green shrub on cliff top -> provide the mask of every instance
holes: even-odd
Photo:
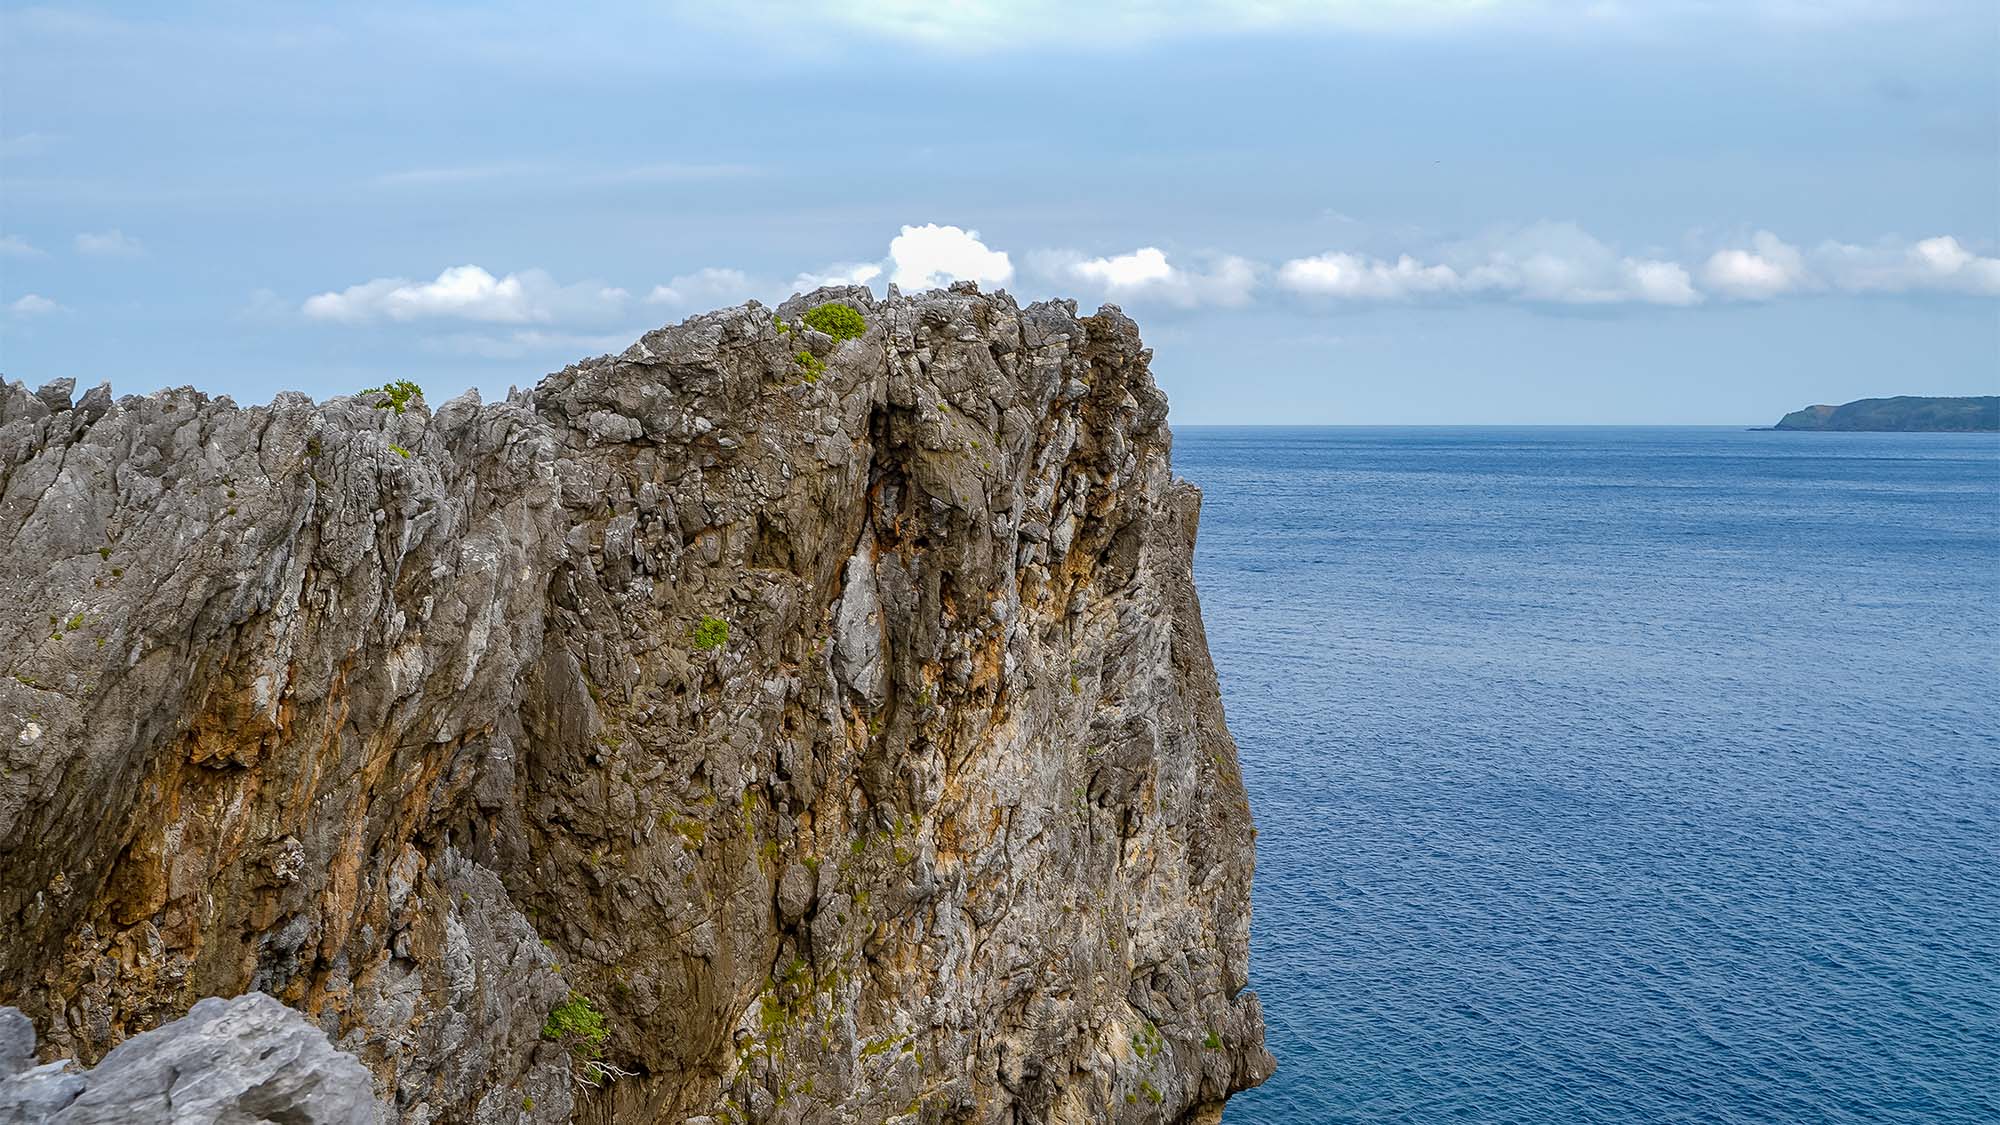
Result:
[[[866,331],[866,323],[861,313],[849,306],[834,302],[829,302],[815,307],[804,315],[803,320],[806,325],[827,334],[837,341],[861,337]]]
[[[398,414],[403,414],[409,402],[421,396],[423,391],[418,384],[408,380],[396,380],[379,387],[368,388],[358,393],[363,396],[379,394],[385,396],[385,400],[373,404],[378,409],[392,409]]]

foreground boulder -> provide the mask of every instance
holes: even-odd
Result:
[[[18,1009],[0,1008],[0,1122],[48,1122],[52,1125],[142,1125],[171,1122],[181,1125],[255,1125],[264,1121],[286,1125],[373,1125],[378,1119],[369,1072],[353,1057],[335,1050],[320,1029],[269,996],[253,993],[228,1001],[212,997],[196,1003],[185,1018],[133,1037],[109,1052],[95,1068],[78,1074],[61,1061],[34,1068],[29,1061],[34,1047],[32,1025]]]
[[[372,1072],[385,1118],[421,1121],[1126,1122],[1214,1121],[1227,1096],[1270,1073],[1257,998],[1245,991],[1253,831],[1190,580],[1199,493],[1171,476],[1166,411],[1134,324],[1111,307],[1082,318],[1068,301],[1031,305],[964,287],[878,302],[858,287],[702,315],[490,405],[469,394],[431,411],[408,385],[318,404],[296,393],[250,409],[184,389],[121,399],[62,383],[0,392],[0,999],[32,1014],[56,1052],[91,1062],[206,997],[261,989],[308,1015]],[[803,315],[830,302],[860,313],[860,336],[835,340]]]

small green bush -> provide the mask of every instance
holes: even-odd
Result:
[[[804,377],[807,382],[817,382],[826,369],[825,363],[808,351],[802,350],[795,354],[794,361],[804,372]]]
[[[574,1057],[581,1059],[596,1058],[601,1052],[601,1048],[609,1033],[606,1018],[585,995],[577,991],[571,991],[566,999],[552,1010],[541,1032],[542,1038],[565,1043]]]
[[[411,456],[410,450],[395,444],[391,444],[387,446],[390,451],[406,459]]]
[[[407,405],[423,393],[420,385],[408,380],[396,380],[379,387],[367,388],[359,393],[364,396],[378,394],[384,396],[384,400],[373,404],[378,409],[392,409],[399,415],[405,412]]]
[[[714,616],[705,616],[693,629],[691,633],[692,644],[699,650],[706,651],[719,648],[728,642],[729,634],[729,624],[724,620]]]
[[[825,333],[838,341],[861,337],[866,332],[866,323],[863,315],[848,305],[830,302],[815,307],[804,315],[803,320],[806,325]]]

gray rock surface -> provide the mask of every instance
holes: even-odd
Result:
[[[85,1087],[85,1077],[75,1072],[67,1060],[60,1060],[25,1070],[0,1080],[0,1125],[40,1125],[50,1121],[81,1094]]]
[[[269,996],[254,992],[228,1001],[212,997],[196,1003],[186,1017],[124,1041],[88,1072],[73,1072],[63,1060],[0,1078],[0,1122],[46,1122],[50,1125],[258,1125],[372,1125],[379,1120],[369,1073],[356,1058],[335,1050],[319,1028]],[[17,1009],[0,1009],[0,1025],[29,1022]],[[27,1049],[33,1051],[33,1030],[29,1025]]]
[[[36,1038],[32,1021],[17,1009],[0,1007],[0,1078],[8,1077],[33,1068],[36,1064]]]
[[[46,1028],[51,1051],[90,1061],[212,996],[262,990],[300,1010],[369,1069],[384,1118],[420,1122],[569,1120],[839,1122],[1200,1122],[1271,1071],[1256,996],[1245,991],[1253,832],[1190,581],[1198,492],[1171,475],[1165,407],[1130,319],[957,288],[878,301],[858,287],[708,313],[547,377],[532,393],[393,409],[382,394],[244,407],[185,388],[120,399],[65,383],[0,392],[0,995]],[[804,310],[831,299],[861,310],[867,334],[841,343],[800,323]]]

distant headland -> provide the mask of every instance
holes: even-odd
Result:
[[[1963,432],[2000,431],[2000,396],[1970,396],[1954,397],[1900,396],[1857,400],[1841,405],[1815,405],[1786,414],[1773,429],[1790,430],[1908,432]]]

